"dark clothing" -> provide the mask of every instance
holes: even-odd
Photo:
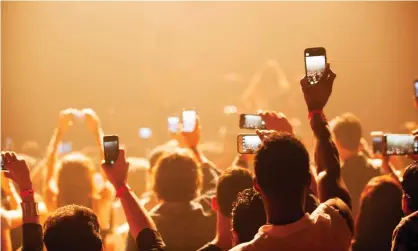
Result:
[[[360,197],[363,190],[366,185],[372,178],[380,175],[380,171],[373,166],[368,158],[361,154],[360,155],[347,159],[342,167],[341,172],[342,177],[344,181],[351,196],[352,206],[352,212],[353,218],[356,218],[359,209],[360,203]]]
[[[418,211],[417,211],[402,219],[398,225],[393,233],[392,251],[407,251],[418,250]]]
[[[42,227],[38,224],[32,223],[23,224],[23,244],[22,251],[43,251]],[[163,251],[165,246],[160,234],[156,231],[148,228],[141,230],[136,239],[136,244],[138,248],[134,250],[143,251]]]
[[[198,250],[199,251],[222,251],[222,249],[213,244],[209,243],[207,244]]]
[[[216,217],[213,215],[209,216],[205,214],[200,204],[194,203],[177,204],[171,203],[163,203],[150,211],[150,215],[154,221],[165,242],[166,246],[165,250],[170,251],[195,251],[201,247],[215,236],[216,228]],[[137,250],[134,241],[129,235],[127,241],[126,251],[133,251]]]
[[[203,194],[210,193],[215,190],[216,190],[216,186],[218,181],[219,176],[221,173],[212,162],[206,162],[201,165],[203,177],[203,185],[201,193]]]

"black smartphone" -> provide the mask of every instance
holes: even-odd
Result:
[[[1,162],[0,163],[1,167],[1,171],[3,171],[7,172],[7,171],[4,166],[3,156],[0,156],[0,160]]]
[[[237,138],[237,147],[238,153],[243,154],[251,154],[255,153],[260,146],[262,142],[261,140],[257,134],[239,134]]]
[[[383,138],[384,144],[384,155],[403,155],[418,154],[418,141],[416,140],[414,135],[406,134],[385,134]]]
[[[105,158],[105,163],[108,164],[113,165],[117,159],[118,158],[119,150],[119,140],[117,135],[109,135],[103,137],[104,152]]]
[[[265,123],[261,117],[260,115],[254,114],[240,114],[240,116],[239,127],[242,129],[265,129]]]
[[[383,153],[384,148],[383,139],[384,141],[383,136],[384,136],[383,132],[379,131],[373,131],[372,133],[371,131],[372,143],[372,150],[374,155],[382,155]]]
[[[415,97],[418,98],[418,80],[415,80],[414,83]]]
[[[325,48],[321,47],[318,47],[314,48],[309,48],[305,49],[304,53],[305,63],[305,68],[306,74],[308,81],[311,85],[318,83],[324,72],[326,67],[327,61],[326,52]]]

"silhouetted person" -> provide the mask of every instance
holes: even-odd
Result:
[[[352,214],[355,219],[359,208],[361,194],[364,188],[371,178],[378,176],[380,172],[377,168],[373,166],[369,158],[362,153],[360,149],[361,148],[362,128],[359,119],[352,114],[347,113],[333,119],[331,123],[331,129],[342,163],[341,173],[352,199]]]
[[[356,222],[356,228],[355,235],[352,246],[352,251],[366,251],[370,250],[389,251],[391,250],[391,246],[392,234],[396,226],[402,218],[403,214],[401,205],[402,195],[402,191],[398,181],[389,175],[385,175],[383,176],[375,177],[367,184],[361,195],[360,208]]]

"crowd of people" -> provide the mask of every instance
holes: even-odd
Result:
[[[28,157],[7,150],[1,153],[5,171],[1,172],[1,250],[47,251],[107,251],[111,250],[142,251],[216,251],[227,250],[240,251],[299,250],[360,251],[365,250],[388,251],[407,251],[418,250],[418,162],[413,162],[418,156],[410,155],[411,165],[400,164],[387,156],[375,157],[368,149],[359,119],[352,114],[344,114],[328,121],[323,111],[331,95],[336,75],[328,64],[320,79],[313,86],[305,76],[300,82],[315,143],[312,157],[301,140],[295,135],[291,124],[283,113],[261,112],[265,128],[256,132],[262,143],[255,153],[238,155],[229,167],[221,167],[210,161],[199,148],[201,127],[198,119],[194,131],[173,134],[173,140],[165,145],[156,147],[147,159],[127,156],[125,150],[121,148],[117,159],[112,165],[104,162],[103,135],[99,117],[90,109],[79,110],[68,109],[61,112],[44,160],[32,167]],[[94,136],[99,152],[101,167],[96,167],[94,161],[83,153],[72,152],[60,157],[57,152],[60,143],[81,111],[88,127]]]

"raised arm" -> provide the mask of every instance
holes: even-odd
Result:
[[[102,165],[103,170],[107,177],[114,187],[117,192],[117,195],[120,199],[128,223],[130,228],[130,232],[133,238],[136,239],[138,250],[143,251],[157,251],[164,250],[164,244],[151,217],[147,213],[143,206],[139,204],[139,200],[131,190],[127,184],[127,179],[129,164],[126,160],[124,150],[120,150],[118,158],[112,166],[105,164]]]
[[[87,125],[92,134],[93,134],[96,145],[97,146],[99,151],[100,163],[104,161],[104,155],[103,140],[102,142],[103,136],[103,131],[101,125],[100,120],[98,116],[92,109],[88,108],[81,111],[84,116]]]
[[[21,206],[22,210],[23,232],[23,246],[22,251],[43,251],[42,232],[39,217],[39,213],[37,209],[37,205],[32,187],[32,183],[28,166],[24,159],[18,159],[14,153],[6,153],[2,153],[2,157],[5,161],[5,167],[8,172],[6,176],[16,182],[20,190],[20,194],[22,201]]]
[[[336,77],[330,68],[328,64],[324,73],[320,81],[314,85],[309,84],[306,77],[301,80],[301,84],[305,99],[308,108],[311,127],[313,131],[315,139],[315,159],[318,177],[318,193],[320,201],[323,202],[336,198],[341,199],[347,206],[351,208],[351,198],[347,189],[342,179],[338,151],[332,139],[326,118],[323,113],[323,109],[327,103],[332,91],[333,83]]]
[[[47,149],[47,154],[46,158],[45,163],[47,169],[45,179],[46,189],[45,187],[43,196],[47,207],[50,211],[55,210],[56,206],[54,193],[51,184],[54,180],[55,169],[57,156],[58,147],[63,137],[73,123],[74,119],[75,109],[70,108],[60,112],[57,128],[55,128]]]

